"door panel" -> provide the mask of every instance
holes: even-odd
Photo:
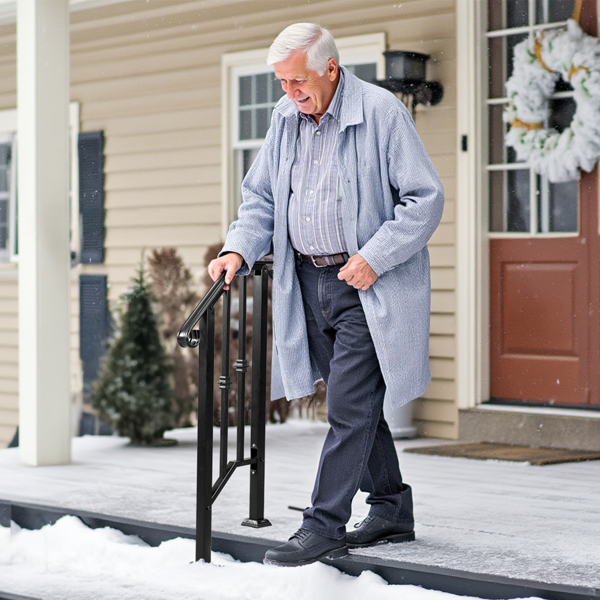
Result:
[[[586,248],[579,237],[559,240],[491,240],[492,317],[491,322],[492,397],[501,399],[562,404],[585,404],[588,400],[588,362],[587,267]]]

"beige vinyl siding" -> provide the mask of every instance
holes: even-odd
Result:
[[[417,110],[416,126],[445,185],[446,203],[442,224],[430,243],[432,279],[431,365],[434,379],[425,396],[416,403],[415,416],[419,433],[452,438],[457,436],[455,369],[455,273],[454,220],[456,151],[455,50],[454,0],[412,0],[395,3],[383,0],[321,0],[283,4],[280,0],[167,1],[136,0],[78,12],[71,15],[71,99],[80,103],[80,131],[105,131],[106,264],[81,266],[72,271],[75,285],[79,273],[107,273],[110,284],[109,295],[112,305],[129,284],[144,249],[176,245],[199,283],[207,246],[221,240],[221,54],[268,47],[276,35],[292,21],[316,21],[329,28],[336,37],[385,32],[389,48],[430,53],[429,77],[444,83],[444,100],[436,107]],[[0,109],[15,106],[15,26],[0,27]],[[12,312],[0,311],[9,321],[0,320],[0,371],[15,366],[7,381],[16,381],[16,330],[10,319],[16,319],[16,299],[0,298],[0,306],[12,301]],[[78,285],[73,286],[72,341],[73,364],[78,366]],[[6,396],[0,387],[0,408]],[[16,413],[16,395],[11,409]]]
[[[0,448],[6,447],[14,436],[18,422],[18,282],[16,269],[15,265],[2,265],[0,272]]]

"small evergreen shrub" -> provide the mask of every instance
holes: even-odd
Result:
[[[123,436],[130,437],[133,444],[144,445],[151,444],[162,437],[165,431],[174,427],[175,423],[172,413],[173,392],[169,380],[169,369],[159,335],[156,318],[152,308],[153,296],[145,277],[143,263],[133,281],[133,287],[122,295],[123,306],[117,333],[111,343],[102,365],[98,379],[94,385],[91,398],[92,405],[103,419],[109,422]]]

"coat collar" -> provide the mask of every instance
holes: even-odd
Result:
[[[344,76],[344,87],[342,96],[339,116],[340,124],[340,132],[346,129],[346,127],[359,124],[363,122],[364,118],[363,112],[362,89],[361,81],[344,67],[341,66]],[[285,119],[292,118],[296,121],[298,118],[299,112],[292,100],[284,96],[278,103],[275,108]]]

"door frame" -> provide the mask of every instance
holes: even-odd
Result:
[[[485,71],[487,63],[487,47],[484,35],[487,12],[483,2],[457,1],[456,6],[457,90],[457,131],[456,142],[457,164],[456,197],[456,302],[456,352],[457,408],[462,409],[473,408],[489,398],[489,296],[489,246],[487,232],[487,189],[484,185],[484,169],[487,162],[487,123],[484,117],[485,103]]]
[[[490,277],[488,224],[489,200],[486,169],[488,149],[487,107],[485,102],[487,77],[487,41],[486,37],[487,3],[458,0],[456,4],[457,92],[457,127],[456,146],[457,158],[456,207],[456,264],[457,282],[456,287],[457,309],[456,351],[457,405],[459,409],[473,408],[490,399]],[[598,209],[600,213],[600,177],[598,177]],[[598,29],[600,33],[600,5],[597,9]],[[463,145],[463,136],[467,136],[467,149]]]

